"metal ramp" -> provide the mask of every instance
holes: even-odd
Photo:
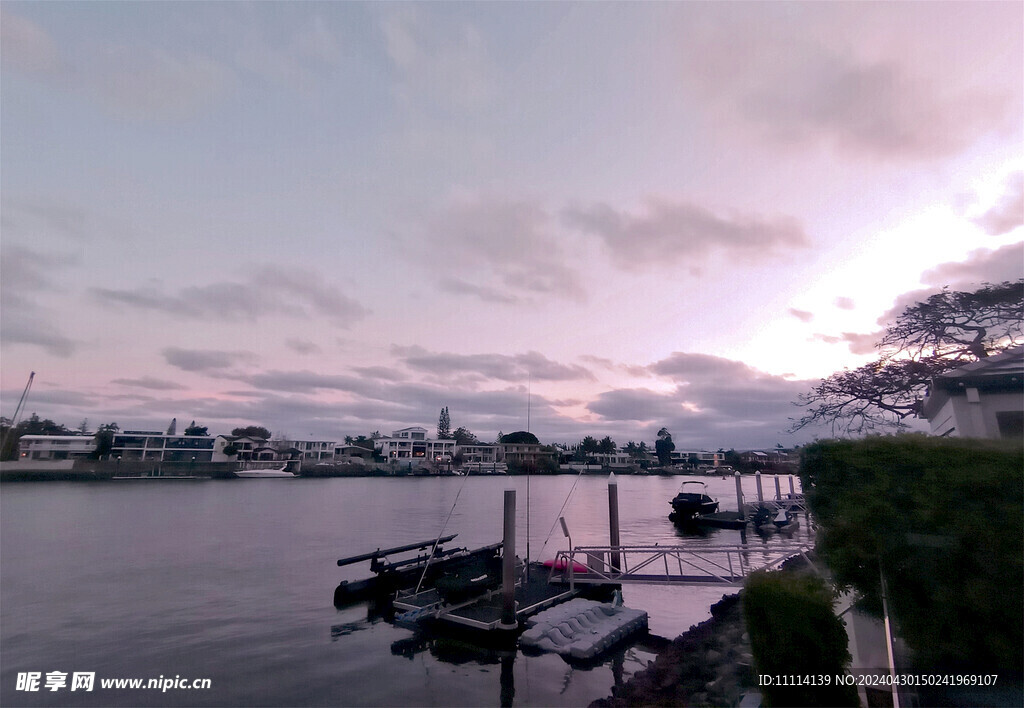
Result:
[[[616,584],[637,583],[667,585],[721,586],[741,586],[746,576],[755,571],[775,569],[785,561],[812,549],[812,544],[792,542],[766,545],[709,546],[698,548],[691,546],[599,546],[577,547],[567,551],[559,551],[555,567],[564,569],[553,573],[572,587],[575,583],[592,584]]]
[[[764,506],[776,513],[782,509],[794,514],[808,514],[808,510],[805,498],[803,494],[788,494],[772,499],[766,499],[755,502],[747,502],[743,505],[748,519],[759,507]]]

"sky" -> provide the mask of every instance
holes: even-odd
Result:
[[[868,3],[23,3],[6,0],[0,9],[0,414],[11,418],[31,370],[37,372],[25,410],[64,424],[158,430],[195,421],[215,434],[253,423],[293,439],[331,440],[418,425],[434,431],[441,407],[482,440],[527,428],[546,443],[577,442],[586,435],[652,444],[660,427],[669,429],[678,449],[750,449],[801,444],[829,431],[788,431],[802,410],[793,403],[825,375],[870,361],[883,324],[900,308],[943,287],[965,288],[1024,276],[1024,5],[1018,2]]]

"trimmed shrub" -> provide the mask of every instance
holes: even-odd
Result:
[[[846,673],[851,660],[844,623],[833,612],[831,591],[820,578],[806,573],[792,572],[759,572],[751,575],[747,580],[743,597],[745,619],[757,672],[774,677],[831,677],[831,685],[779,685],[775,683],[759,688],[768,706],[858,706],[858,698],[855,686],[835,685],[835,677]]]
[[[869,607],[880,608],[880,571],[885,573],[891,610],[898,632],[913,651],[918,669],[981,670],[988,672],[1019,672],[1024,660],[1024,450],[1021,443],[899,435],[858,440],[826,440],[804,448],[800,474],[808,503],[818,525],[817,554],[825,560],[840,585],[854,588],[866,597]]]

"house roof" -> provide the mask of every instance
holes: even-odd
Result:
[[[935,377],[939,379],[950,379],[985,375],[1000,374],[1009,372],[1024,373],[1024,345],[1017,346],[946,372]]]
[[[1024,390],[1024,346],[1018,346],[946,372],[933,378],[921,409],[922,415],[931,421],[950,398],[959,395],[966,395],[966,389],[971,388],[988,393],[1010,392]]]
[[[952,392],[968,387],[976,387],[988,390],[997,389],[1018,389],[1024,385],[1024,346],[1018,346],[946,372],[933,378],[932,389]]]

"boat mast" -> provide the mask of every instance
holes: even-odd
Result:
[[[26,399],[34,379],[35,373],[36,372],[32,371],[22,395],[20,399],[15,412],[11,420],[10,426],[0,446],[0,450],[6,450],[8,441],[18,423],[18,419],[24,402]]]
[[[530,466],[527,466],[527,524],[526,555],[525,570],[527,583],[529,579],[530,548]],[[527,422],[527,432],[530,433],[530,416],[532,399],[531,395],[532,389],[532,371],[528,371],[528,399]]]

